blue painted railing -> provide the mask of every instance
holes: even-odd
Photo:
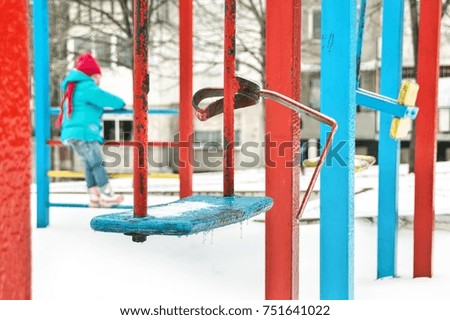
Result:
[[[148,112],[150,114],[171,115],[178,115],[179,113],[179,109],[149,109]],[[106,109],[104,113],[107,114],[133,114],[133,110],[131,109],[112,110],[108,110]],[[53,108],[50,108],[50,115],[57,115],[60,113],[60,109],[55,107],[51,107]]]

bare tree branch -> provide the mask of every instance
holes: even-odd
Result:
[[[450,0],[445,0],[445,1],[442,5],[441,19],[444,15],[448,14],[447,13],[447,10],[450,4]]]

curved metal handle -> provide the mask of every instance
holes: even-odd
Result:
[[[303,197],[295,219],[299,221],[304,211],[326,157],[331,147],[332,141],[338,127],[337,123],[333,118],[329,117],[318,111],[301,103],[281,94],[273,91],[263,89],[256,83],[241,77],[236,77],[239,86],[235,96],[235,110],[251,106],[257,104],[261,97],[272,100],[298,113],[304,113],[309,116],[318,121],[329,126],[332,129],[327,138],[326,143],[320,156],[304,196]],[[196,92],[193,97],[192,102],[196,116],[199,120],[204,121],[216,115],[223,113],[223,96],[224,90],[221,88],[205,88]],[[221,97],[222,98],[211,103],[204,109],[199,108],[199,104],[203,99]]]
[[[331,129],[322,152],[320,156],[304,196],[303,197],[299,208],[297,212],[296,219],[298,222],[302,215],[310,198],[314,186],[316,182],[325,159],[331,147],[332,141],[338,127],[337,123],[334,119],[323,114],[318,111],[300,103],[279,93],[272,91],[261,89],[260,94],[262,97],[270,99],[279,103],[299,113],[304,113],[316,120],[324,124],[328,125]]]
[[[224,104],[223,94],[224,96],[224,88],[204,88],[199,90],[193,95],[192,104],[195,110],[195,116],[201,121],[207,120],[219,114],[223,113]],[[235,99],[235,110],[238,109],[248,107],[257,104],[260,98],[259,95],[260,86],[256,83],[240,77],[235,77],[239,86],[236,92]],[[206,109],[201,109],[199,106],[202,100],[219,97],[221,98],[207,105]]]

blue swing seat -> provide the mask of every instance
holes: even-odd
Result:
[[[207,231],[246,220],[270,209],[273,204],[273,199],[266,197],[232,196],[228,197],[218,196],[203,196],[200,195],[188,197],[174,202],[148,207],[148,216],[143,218],[133,217],[133,211],[102,215],[95,217],[91,220],[91,228],[97,231],[122,233],[137,236],[162,235],[173,235],[177,236],[188,235]]]

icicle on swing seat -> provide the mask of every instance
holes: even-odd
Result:
[[[91,222],[91,228],[97,231],[122,233],[133,236],[133,240],[139,242],[145,241],[146,237],[152,235],[170,235],[181,236],[204,232],[217,228],[247,220],[270,209],[274,201],[268,197],[242,196],[204,196],[198,195],[189,197],[170,203],[148,207],[148,215],[144,217],[133,217],[133,211],[103,215],[93,218]],[[312,178],[298,210],[297,219],[299,219],[306,205],[325,158],[330,148],[332,139],[337,128],[336,122],[332,119],[311,108],[305,106],[294,100],[275,92],[261,89],[258,84],[236,76],[238,86],[235,96],[235,109],[245,108],[257,104],[261,97],[269,98],[297,112],[303,112],[315,119],[330,126],[331,130],[324,149],[320,157]],[[223,88],[204,88],[195,93],[192,100],[196,117],[203,122],[222,113],[224,107]],[[203,109],[198,106],[202,100],[221,97]]]

